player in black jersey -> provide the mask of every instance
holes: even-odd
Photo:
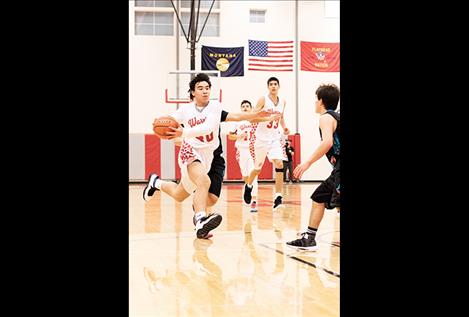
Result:
[[[226,166],[225,165],[225,161],[222,155],[222,151],[223,153],[221,138],[220,143],[217,149],[213,153],[213,158],[210,169],[208,173],[211,183],[209,190],[207,204],[208,207],[215,205],[220,195],[223,180]],[[222,109],[221,118],[221,122],[238,121],[242,120],[241,113],[229,113],[223,110]],[[274,120],[280,118],[279,114],[275,114],[261,118],[250,119],[247,121],[254,122],[261,122],[265,121]],[[219,139],[221,134],[219,133]]]
[[[340,208],[340,115],[336,111],[340,96],[340,91],[336,85],[331,84],[329,85],[321,85],[316,91],[316,113],[320,114],[319,127],[321,142],[310,157],[295,168],[294,173],[295,178],[299,179],[308,168],[325,154],[333,169],[331,174],[326,180],[321,183],[311,196],[312,204],[308,228],[299,239],[287,242],[288,246],[299,249],[312,250],[316,250],[317,246],[315,236],[326,209]]]

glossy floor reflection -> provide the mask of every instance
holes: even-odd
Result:
[[[284,203],[286,207],[276,212],[272,211],[273,183],[260,183],[259,190],[258,213],[251,213],[248,206],[242,205],[242,184],[224,184],[220,199],[213,209],[224,217],[221,225],[213,231],[213,238],[206,240],[196,238],[192,221],[191,197],[182,203],[176,203],[168,196],[158,192],[150,202],[144,202],[142,196],[143,184],[129,186],[129,316],[329,316],[339,316],[340,264],[340,218],[335,210],[327,210],[317,236],[319,250],[315,252],[294,250],[287,247],[285,242],[296,238],[296,234],[307,227],[311,205],[310,195],[318,185],[310,183],[285,185]]]

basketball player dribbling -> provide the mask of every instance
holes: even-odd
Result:
[[[189,91],[192,102],[184,105],[171,115],[176,121],[182,125],[178,128],[172,128],[173,132],[167,132],[171,139],[179,137],[183,139],[178,158],[178,162],[181,172],[181,180],[178,185],[174,182],[161,180],[157,174],[150,174],[148,183],[143,192],[143,197],[146,202],[152,197],[156,190],[160,190],[169,195],[177,201],[182,202],[193,193],[194,224],[197,238],[208,238],[212,236],[210,231],[219,226],[223,217],[217,213],[206,214],[208,196],[211,180],[208,174],[214,155],[214,151],[220,146],[219,129],[222,112],[221,106],[218,101],[210,100],[211,84],[208,75],[200,73],[189,82]],[[254,113],[233,115],[231,119],[247,120],[268,115],[267,111]]]

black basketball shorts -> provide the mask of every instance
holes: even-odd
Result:
[[[222,184],[225,172],[225,161],[223,157],[221,156],[216,155],[213,159],[211,165],[211,167],[208,173],[208,175],[211,181],[211,184],[209,189],[209,193],[211,193],[219,197],[221,192]]]
[[[340,206],[340,173],[339,166],[336,167],[338,168],[334,168],[330,176],[326,180],[321,183],[311,196],[312,200],[318,203],[325,203],[326,209],[332,209]]]

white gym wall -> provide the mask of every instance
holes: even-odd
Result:
[[[200,70],[201,66],[200,50],[202,45],[221,47],[237,47],[244,46],[244,77],[224,77],[220,79],[223,92],[223,106],[226,111],[239,111],[240,102],[244,99],[249,99],[254,105],[259,97],[267,93],[267,79],[272,76],[279,78],[281,87],[279,95],[287,99],[287,107],[285,113],[286,122],[292,134],[298,132],[301,136],[301,156],[303,160],[311,154],[319,142],[318,115],[314,113],[314,92],[321,83],[334,83],[340,87],[340,73],[309,72],[300,70],[300,41],[317,42],[340,42],[340,32],[339,1],[297,1],[298,11],[295,7],[295,1],[219,1],[219,8],[211,10],[219,15],[219,37],[206,37],[202,35],[196,49],[196,70]],[[190,70],[190,52],[184,36],[179,36],[180,27],[174,14],[174,36],[135,35],[135,10],[134,1],[129,1],[129,134],[152,134],[152,122],[155,117],[170,113],[176,110],[176,105],[164,103],[164,88],[171,88],[167,84],[167,72],[175,70]],[[290,40],[297,41],[294,58],[298,66],[291,72],[267,72],[247,70],[248,52],[248,39],[259,40]],[[331,168],[326,159],[324,157],[303,175],[303,180],[323,180],[329,175]],[[265,23],[250,23],[249,18],[251,9],[266,10]],[[174,12],[173,8],[138,7],[138,11]],[[298,100],[296,100],[296,68],[298,72]],[[222,123],[222,133],[227,131],[227,125]],[[296,122],[296,107],[298,103],[298,126]],[[298,23],[298,35],[295,34],[296,18]]]

